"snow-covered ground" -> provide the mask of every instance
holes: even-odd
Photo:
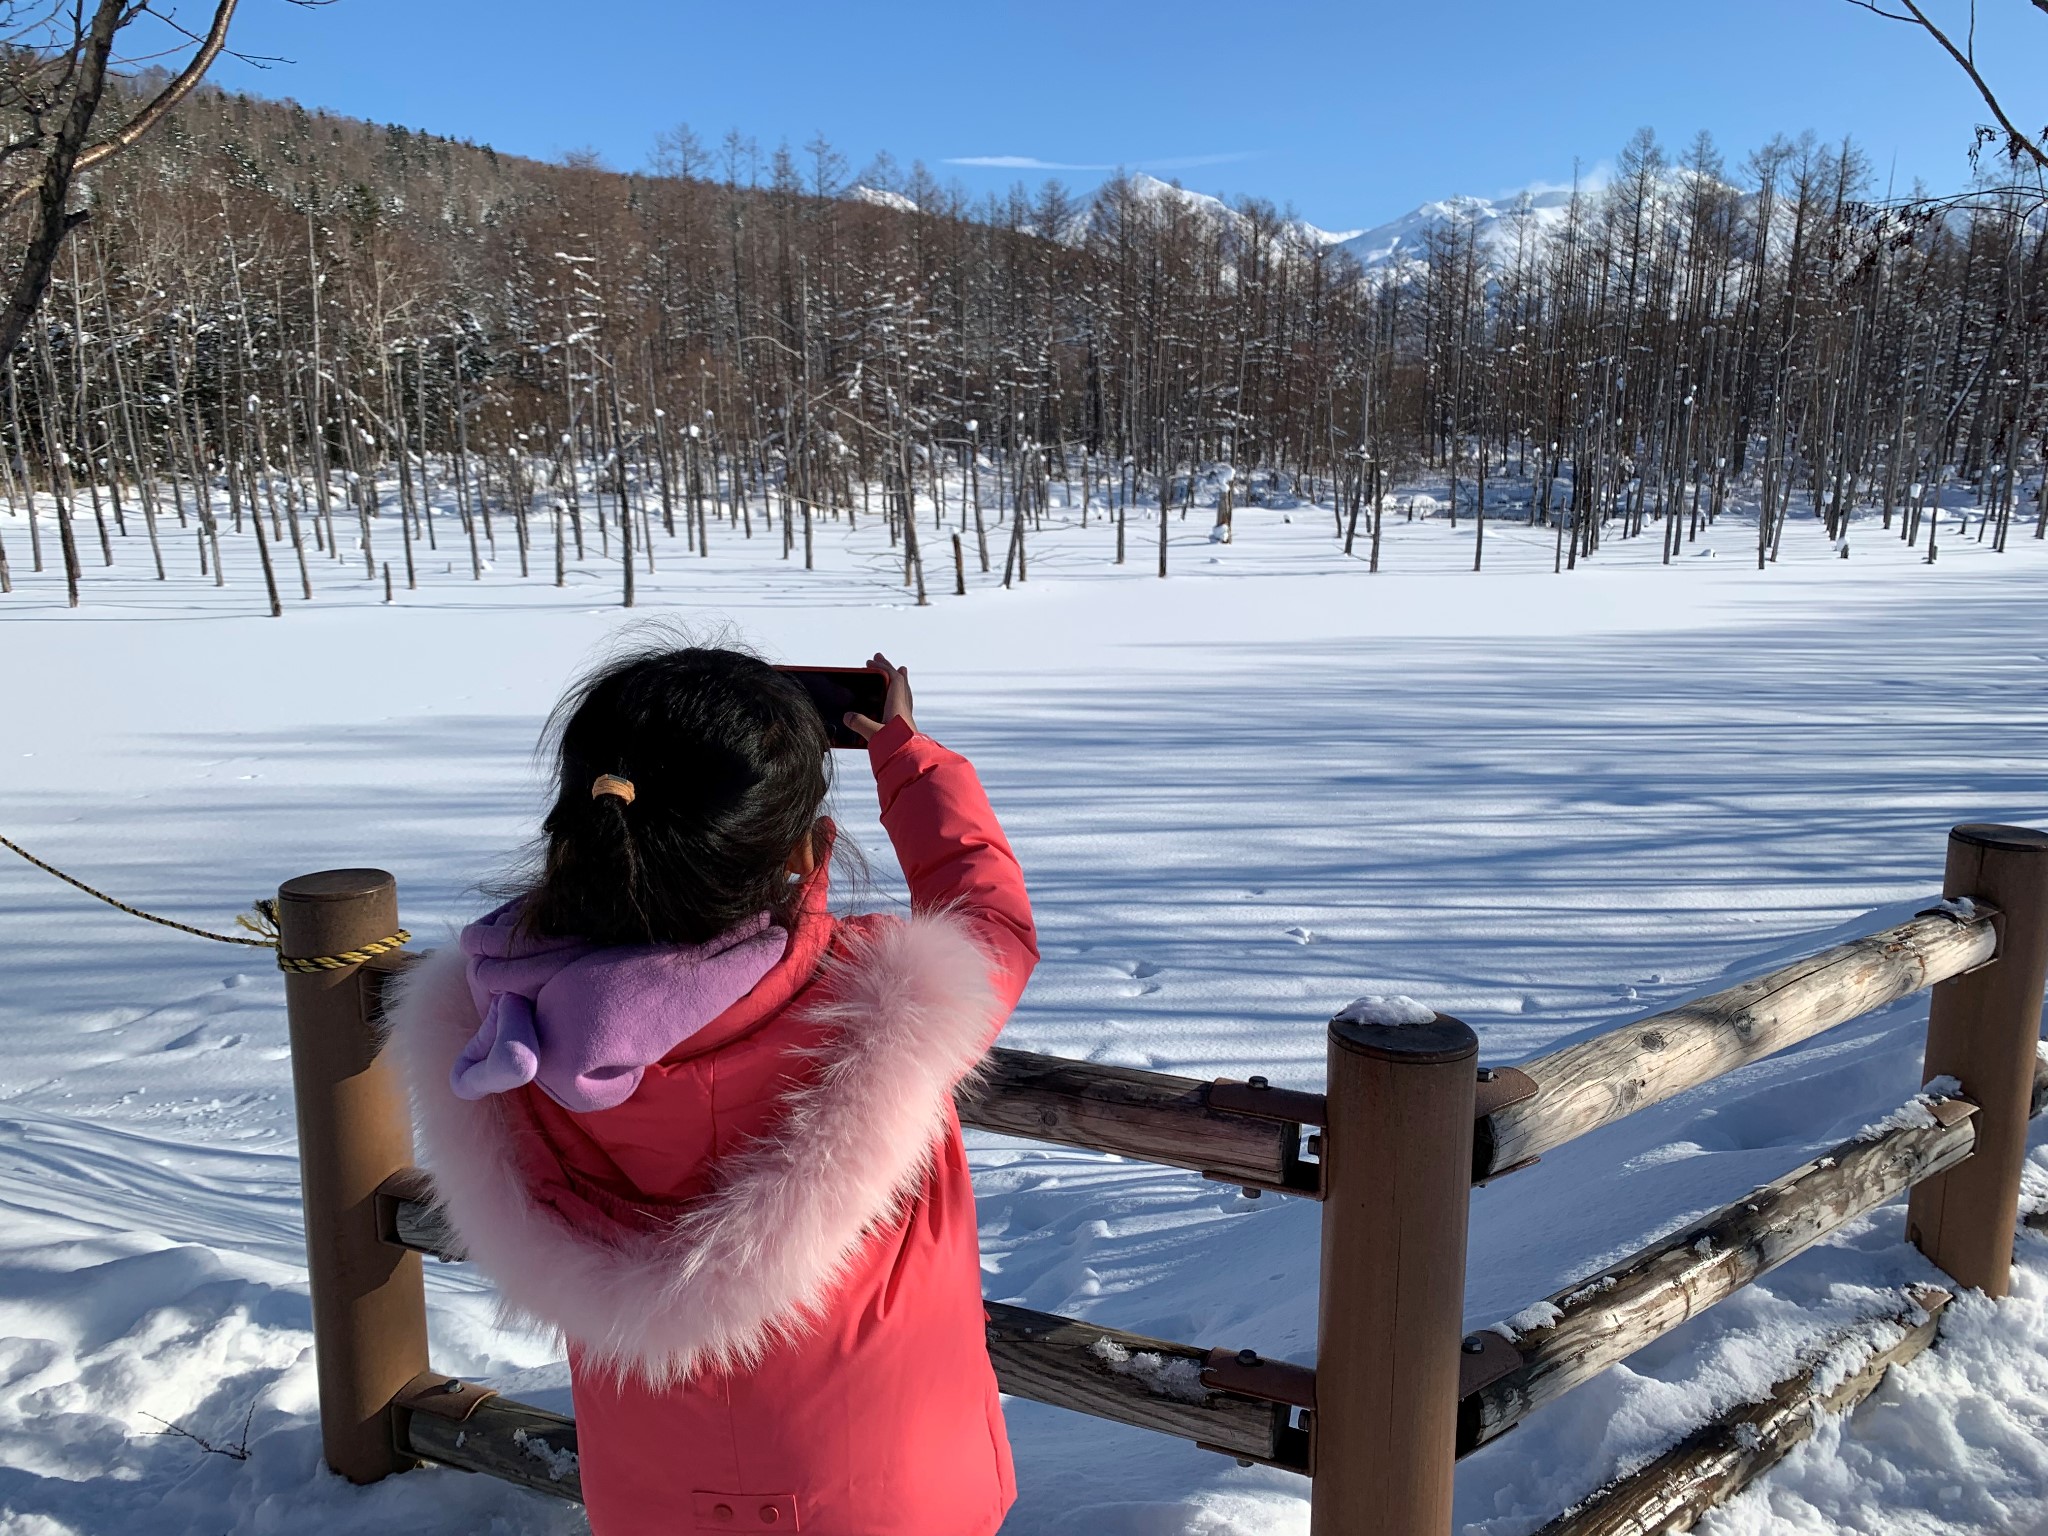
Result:
[[[976,573],[959,599],[935,557],[932,607],[906,602],[878,525],[821,531],[817,573],[780,559],[780,537],[715,535],[709,561],[661,545],[637,616],[613,608],[613,572],[578,574],[564,591],[499,570],[472,584],[460,554],[399,599],[321,561],[318,600],[263,618],[251,550],[238,543],[225,591],[196,581],[188,533],[159,585],[132,539],[69,613],[56,575],[29,576],[22,525],[2,519],[19,589],[0,601],[0,831],[135,903],[218,928],[291,873],[368,862],[397,873],[408,924],[429,943],[482,904],[473,889],[531,829],[539,792],[531,751],[542,713],[607,639],[653,616],[820,664],[886,651],[914,669],[921,724],[979,764],[1032,880],[1046,958],[1006,1041],[1100,1061],[1318,1086],[1327,1015],[1359,993],[1412,994],[1474,1023],[1488,1060],[1506,1062],[1904,913],[1938,886],[1946,827],[1963,819],[2048,823],[2048,547],[2019,532],[2002,558],[1945,527],[1938,565],[1861,526],[1846,562],[1801,518],[1771,572],[1755,571],[1753,526],[1730,522],[1662,568],[1655,537],[1608,544],[1585,570],[1553,577],[1549,535],[1493,523],[1484,574],[1470,574],[1471,525],[1390,521],[1381,575],[1337,553],[1327,510],[1239,507],[1235,544],[1210,545],[1204,516],[1173,525],[1173,579],[1152,577],[1154,525],[1133,524],[1131,564],[1114,568],[1107,527],[1050,526],[1032,544],[1029,584],[1006,593]],[[574,1532],[578,1511],[484,1479],[433,1469],[355,1490],[319,1468],[281,988],[260,957],[135,923],[6,858],[0,892],[0,1533]],[[1483,1325],[1797,1163],[1895,1105],[1917,1086],[1922,999],[1621,1123],[1475,1195],[1468,1316]],[[1173,1338],[1310,1358],[1317,1211],[1132,1163],[975,1138],[988,1295]],[[2048,1239],[2024,1234],[2012,1300],[1958,1300],[1940,1346],[1704,1528],[1730,1533],[2048,1531]],[[1563,1400],[1459,1468],[1458,1517],[1468,1531],[1515,1536],[1788,1367],[1800,1348],[1932,1271],[1904,1244],[1894,1205]],[[1305,1531],[1302,1483],[1100,1421],[1010,1402],[1023,1495],[1008,1531],[1207,1536]],[[498,1330],[477,1277],[454,1265],[429,1276],[436,1363],[565,1406],[563,1374],[546,1342]],[[859,759],[843,758],[837,811],[875,857],[883,903],[895,888]],[[164,1421],[220,1444],[247,1438],[247,1460],[207,1453]]]

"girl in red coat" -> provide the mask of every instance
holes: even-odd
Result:
[[[827,910],[826,732],[806,692],[760,660],[726,650],[684,649],[642,655],[600,670],[560,709],[559,775],[541,866],[516,897],[414,970],[391,1019],[415,1100],[421,1152],[469,1255],[499,1287],[508,1314],[557,1328],[568,1343],[584,1495],[595,1536],[793,1529],[815,1536],[990,1536],[1014,1499],[1013,1474],[984,1334],[973,1194],[952,1099],[1015,1004],[1038,955],[1021,872],[969,763],[916,731],[907,674],[875,657],[889,684],[883,721],[846,717],[867,742],[883,819],[910,885],[911,916],[834,918]]]

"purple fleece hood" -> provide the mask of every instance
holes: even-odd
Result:
[[[464,929],[460,937],[470,991],[483,1022],[450,1071],[450,1087],[459,1098],[475,1100],[533,1082],[568,1111],[585,1112],[613,1108],[633,1095],[645,1070],[744,997],[783,958],[789,935],[763,914],[702,945],[605,947],[574,939],[543,939],[519,934],[517,903],[509,903]]]

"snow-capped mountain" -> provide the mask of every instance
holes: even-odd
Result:
[[[1519,241],[1540,243],[1563,224],[1571,197],[1570,189],[1541,183],[1521,193],[1496,198],[1460,196],[1424,203],[1393,219],[1368,228],[1333,232],[1297,219],[1290,225],[1296,237],[1309,248],[1335,248],[1350,254],[1367,273],[1400,272],[1425,262],[1429,235],[1455,221],[1468,222],[1489,262],[1501,267],[1514,261]],[[1187,189],[1142,172],[1125,178],[1133,194],[1144,200],[1176,196],[1208,217],[1233,225],[1243,219],[1223,198]],[[908,212],[918,211],[915,202],[901,193],[860,184],[845,192],[849,199]],[[1063,243],[1076,244],[1087,235],[1089,200],[1078,200],[1075,215],[1053,236]]]
[[[914,200],[900,193],[881,188],[864,185],[856,185],[847,189],[844,195],[847,199],[889,208],[903,212],[918,212],[918,206]]]
[[[1342,239],[1339,245],[1369,271],[1406,266],[1425,259],[1427,237],[1454,221],[1470,222],[1481,247],[1496,263],[1512,262],[1520,239],[1540,241],[1563,223],[1571,196],[1570,190],[1546,187],[1499,200],[1466,196],[1425,203],[1397,218]]]
[[[1216,219],[1236,222],[1241,216],[1220,198],[1208,194],[1190,191],[1144,173],[1134,173],[1127,178],[1134,193],[1142,198],[1157,198],[1174,193]],[[1295,219],[1290,225],[1297,237],[1310,246],[1340,245],[1360,235],[1361,231],[1332,232]]]

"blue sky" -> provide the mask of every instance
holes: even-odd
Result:
[[[1201,191],[1261,194],[1328,228],[1366,227],[1449,193],[1496,194],[1606,163],[1635,127],[1649,125],[1674,147],[1705,126],[1734,160],[1776,132],[1855,136],[1884,178],[1948,189],[1965,182],[1970,128],[1988,114],[1931,40],[1835,0],[1331,0],[1312,5],[1276,0],[1032,0],[705,3],[701,0],[343,0],[310,10],[278,0],[244,0],[234,45],[285,60],[263,68],[225,59],[214,74],[221,84],[549,158],[587,147],[621,170],[642,166],[659,131],[685,121],[709,142],[735,127],[767,148],[824,134],[857,169],[882,149],[978,193],[1053,175],[1079,189],[1099,183],[1106,165],[1146,169]],[[2024,0],[1981,0],[1979,49],[2022,123],[2048,119],[2048,22]],[[1941,15],[1965,16],[1965,0],[1932,0]]]

